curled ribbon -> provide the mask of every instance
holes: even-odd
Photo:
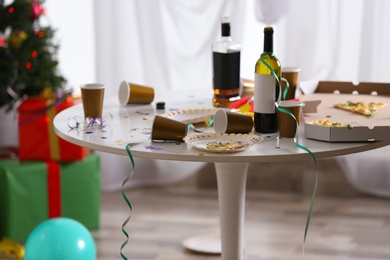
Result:
[[[299,124],[297,119],[294,115],[294,114],[287,110],[280,107],[277,107],[278,111],[285,113],[289,115],[295,120],[296,126],[296,130],[294,140],[295,145],[299,148],[309,153],[313,159],[315,163],[316,168],[315,175],[315,181],[314,188],[310,204],[309,211],[306,223],[304,235],[304,243],[303,247],[304,247],[310,222],[313,207],[314,203],[315,196],[317,192],[318,177],[317,162],[315,155],[306,147],[298,143],[298,132]]]
[[[286,98],[289,88],[289,82],[287,81],[288,80],[282,77],[281,79],[286,83],[286,85],[285,89],[283,93],[283,100],[286,100]],[[281,88],[280,85],[279,88]]]
[[[134,159],[130,151],[129,146],[132,144],[127,144],[126,147],[126,151],[129,157],[132,164],[132,170],[122,183],[122,188],[121,190],[122,196],[129,208],[130,213],[129,214],[128,218],[126,219],[122,225],[122,232],[126,237],[126,239],[121,246],[120,250],[120,254],[123,260],[128,260],[128,258],[124,255],[122,251],[125,246],[127,245],[129,238],[129,236],[125,229],[125,227],[130,220],[131,219],[132,211],[132,206],[124,191],[124,187],[126,183],[130,180],[134,172],[134,168],[135,164],[134,163]]]
[[[279,78],[275,72],[267,62],[261,57],[260,58],[261,62],[268,68],[276,79],[278,83],[279,87],[279,94],[276,102],[276,106],[279,112],[285,113],[289,115],[295,120],[296,124],[296,131],[294,139],[294,142],[297,147],[309,153],[313,160],[315,164],[316,169],[315,170],[315,180],[314,187],[309,208],[308,214],[305,227],[303,242],[303,255],[304,253],[304,249],[308,231],[310,223],[312,213],[315,197],[317,192],[318,180],[318,170],[317,161],[315,155],[306,147],[298,143],[298,135],[299,123],[296,118],[291,112],[280,107],[279,108],[279,104],[281,99],[281,86]],[[286,87],[283,94],[283,99],[285,99],[289,88],[289,84],[287,80],[284,78],[281,79],[286,82]],[[268,52],[264,54],[274,54]]]
[[[194,131],[194,132],[199,133],[201,133],[208,129],[213,125],[214,121],[214,117],[212,117],[209,122],[205,122],[207,123],[206,127],[205,127],[202,129],[198,129],[192,124],[188,124],[188,132],[191,129],[195,130]]]
[[[96,118],[91,117],[87,117],[84,122],[85,122],[86,126],[82,129],[84,130],[91,129],[101,129],[107,126],[107,125],[104,124],[112,120],[113,116],[110,114],[108,114],[108,116],[109,120],[104,119],[101,117],[94,117]],[[72,129],[81,129],[83,119],[79,116],[74,116],[76,117],[69,118],[67,123],[69,128]]]
[[[103,126],[103,119],[100,117],[98,117],[94,118],[89,116],[89,117],[86,118],[87,128],[92,127],[97,127],[99,128]]]

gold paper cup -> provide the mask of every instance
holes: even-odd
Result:
[[[134,104],[149,104],[153,102],[154,98],[154,89],[150,87],[135,84],[126,82],[127,81],[122,81],[119,87],[119,101],[121,105]]]
[[[300,68],[292,67],[285,67],[287,68],[282,68],[282,78],[286,79],[287,80],[289,84],[289,88],[287,93],[285,101],[286,100],[294,99],[295,98],[298,82],[298,77],[300,70]],[[284,81],[283,80],[281,86],[282,94],[282,99],[283,97],[284,91],[286,87],[286,82]]]
[[[92,83],[90,84],[84,84],[80,86],[81,90],[82,104],[83,104],[84,114],[85,118],[90,117],[96,118],[97,117],[102,117],[103,104],[104,96],[105,85],[104,84],[96,83]]]
[[[187,134],[188,129],[188,125],[182,122],[178,121],[158,115],[156,115],[153,123],[151,135],[152,141],[170,141],[183,142],[184,140],[183,139]]]
[[[302,102],[292,101],[281,101],[278,106],[279,107],[289,112],[290,113],[286,113],[277,109],[277,113],[279,129],[279,136],[281,137],[285,137],[290,138],[295,136],[297,129],[297,122],[300,123],[301,116],[302,112],[303,103]],[[291,115],[292,113],[296,119],[296,121]]]
[[[252,131],[253,127],[253,120],[251,116],[244,114],[229,111],[221,109],[218,109],[214,116],[214,129],[216,133],[248,133]]]

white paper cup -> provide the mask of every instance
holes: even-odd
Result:
[[[282,78],[286,79],[287,80],[289,84],[289,88],[286,95],[286,100],[290,100],[295,98],[298,84],[298,78],[300,70],[300,68],[294,67],[287,67],[283,68],[282,66]],[[286,82],[282,80],[281,85],[282,93],[282,99],[283,97],[284,91],[286,87]]]
[[[151,135],[152,141],[167,141],[184,142],[183,138],[187,135],[188,127],[188,125],[182,122],[171,119],[160,115],[156,115],[154,120],[153,123]]]
[[[121,105],[134,104],[149,104],[153,102],[154,98],[154,90],[152,87],[144,86],[132,83],[129,83],[125,81],[122,81],[119,87],[119,91],[118,95],[119,101]]]
[[[214,129],[216,133],[248,133],[252,131],[253,125],[253,120],[251,116],[243,114],[237,112],[233,112],[222,109],[218,109],[214,116]]]
[[[303,102],[293,101],[281,101],[278,105],[279,108],[281,108],[287,112],[277,110],[278,123],[279,129],[279,136],[282,137],[286,137],[290,138],[296,136],[297,126],[300,122],[302,112],[302,108],[304,104]],[[294,115],[295,119],[294,118],[290,115]]]
[[[104,96],[105,85],[104,84],[96,83],[92,83],[90,84],[84,84],[80,86],[81,90],[82,104],[83,104],[84,114],[85,118],[90,117],[94,118],[98,117],[102,117],[103,104]]]

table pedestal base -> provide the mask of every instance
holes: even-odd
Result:
[[[217,177],[219,205],[220,218],[221,240],[222,260],[243,260],[244,221],[245,199],[246,184],[246,180],[249,163],[215,163]]]

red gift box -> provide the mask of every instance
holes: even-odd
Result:
[[[75,104],[74,101],[70,96],[60,101],[48,98],[30,97],[22,102],[18,108],[19,142],[19,160],[32,160],[71,161],[81,160],[90,153],[90,149],[75,145],[62,139],[55,134],[53,124],[53,119],[57,113]]]

